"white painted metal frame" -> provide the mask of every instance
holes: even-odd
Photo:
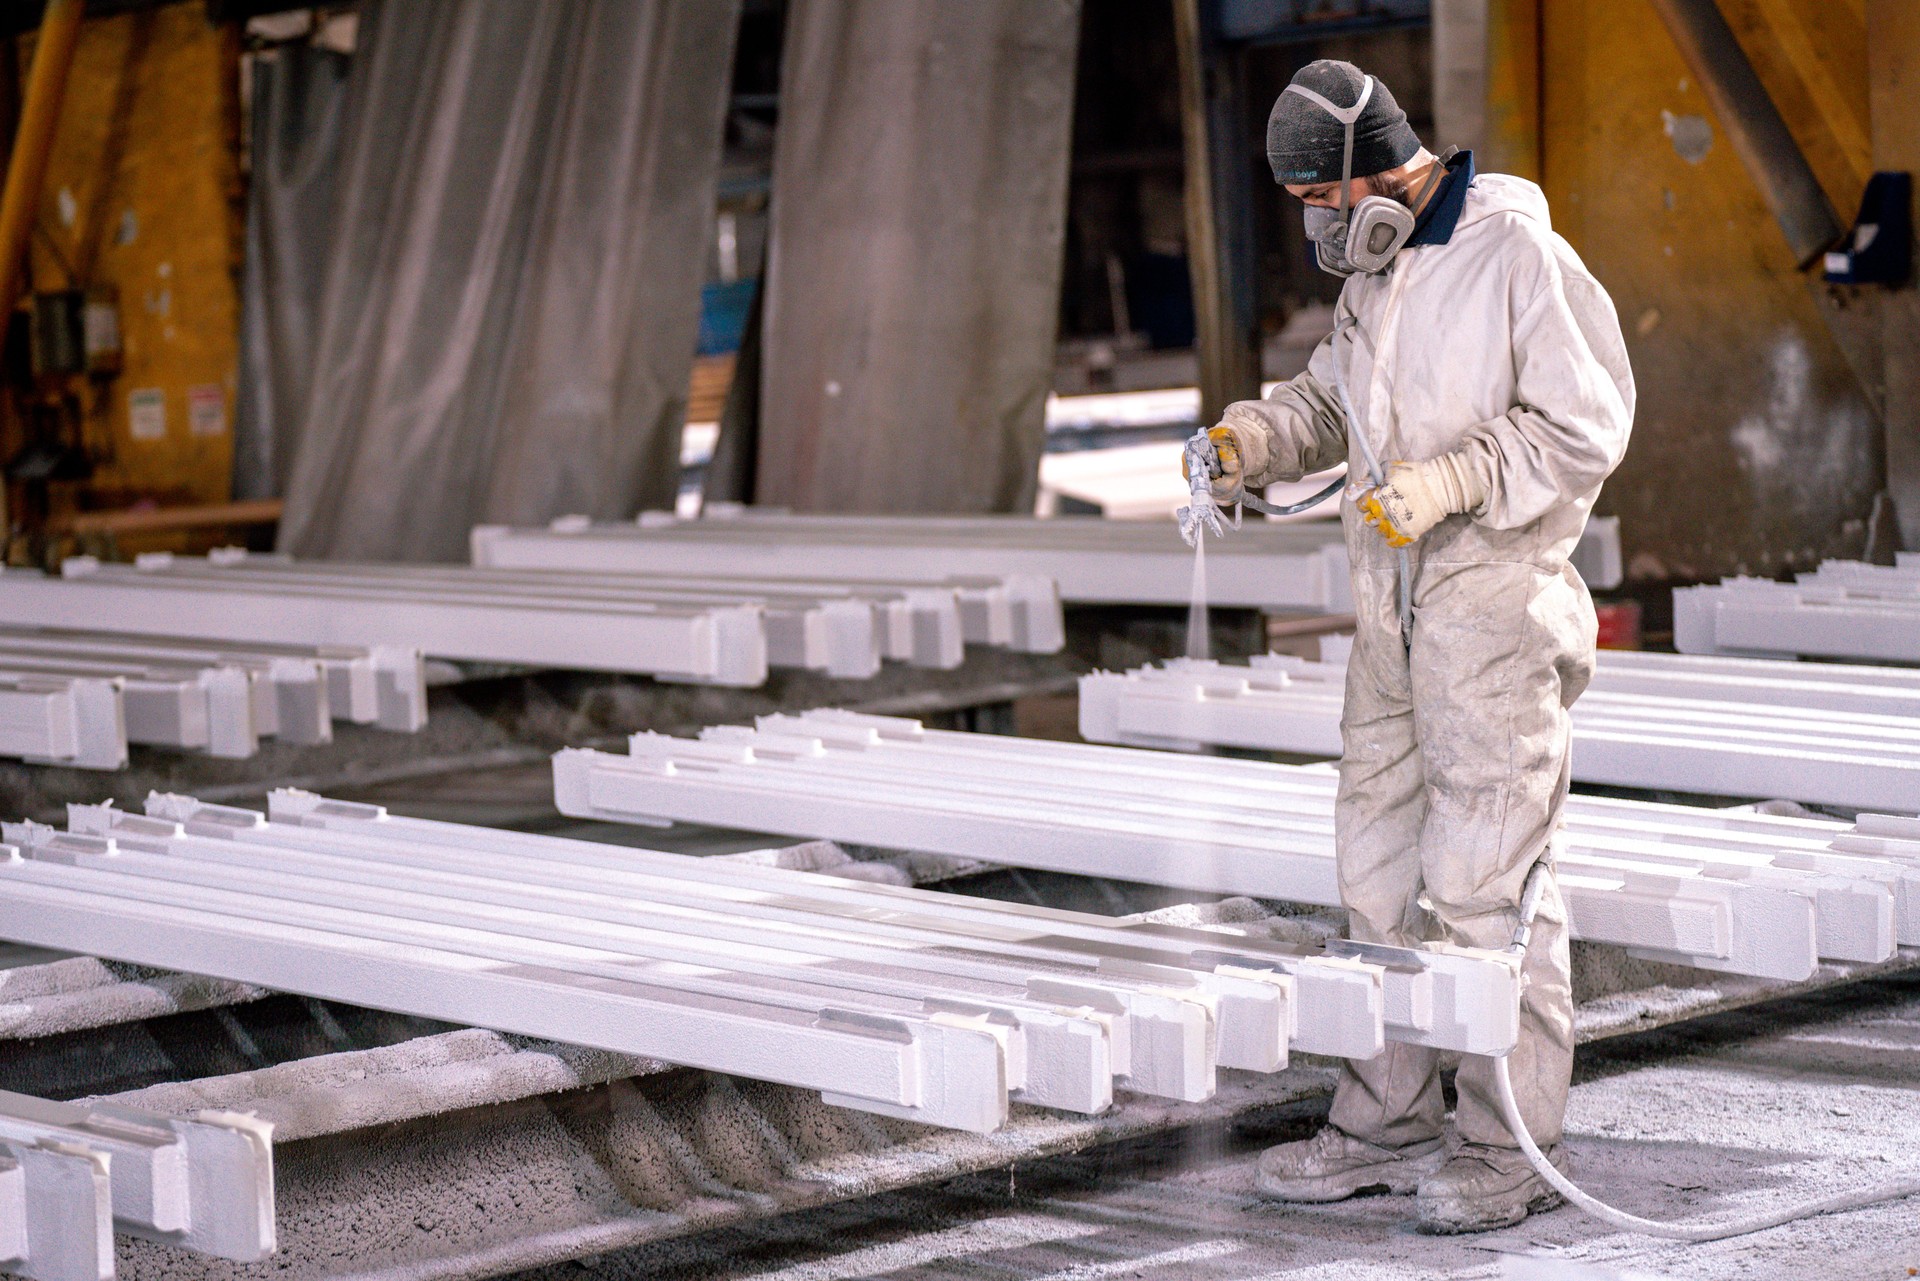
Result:
[[[564,813],[629,821],[699,821],[1203,889],[1337,905],[1332,828],[1334,778],[1330,771],[923,730],[916,722],[821,711],[803,718],[765,717],[756,730],[721,726],[697,742],[639,734],[626,757],[596,752],[562,752],[555,761],[557,803]],[[1576,936],[1706,968],[1794,980],[1810,975],[1819,954],[1838,960],[1884,960],[1912,918],[1914,884],[1899,869],[1882,865],[1867,877],[1794,866],[1710,846],[1693,853],[1669,833],[1656,838],[1598,830],[1570,837],[1562,874]],[[1208,797],[1204,808],[1183,803],[1194,794]]]
[[[1379,1052],[1390,1017],[1408,1038],[1496,1053],[1513,1044],[1518,977],[1506,957],[1451,948],[1319,954],[1226,930],[1189,930],[994,903],[742,864],[389,818],[379,809],[278,792],[274,816],[156,795],[145,818],[102,806],[73,806],[71,832],[8,824],[3,835],[31,857],[0,864],[0,934],[51,947],[84,945],[97,953],[820,1088],[828,1101],[960,1128],[993,1129],[1011,1098],[1089,1112],[1105,1108],[1115,1085],[1192,1101],[1211,1094],[1217,1065],[1271,1072],[1285,1065],[1289,1043],[1361,1057]],[[147,1175],[152,1218],[165,1222],[160,1175]]]
[[[75,575],[58,580],[24,570],[0,570],[0,613],[49,626],[85,628],[109,624],[118,632],[153,635],[194,634],[231,642],[312,645],[399,646],[446,658],[647,674],[670,680],[749,686],[764,682],[767,668],[766,634],[758,607],[539,602],[353,591],[327,587],[202,583],[117,567],[87,568],[69,559]]]
[[[1611,654],[1601,659],[1593,684],[1574,707],[1574,778],[1583,782],[1801,801],[1861,808],[1910,809],[1920,805],[1920,718],[1786,705],[1801,690],[1820,693],[1815,682],[1774,679],[1770,706],[1726,701],[1740,678],[1720,687],[1720,698],[1694,698],[1617,690]],[[1345,674],[1343,665],[1267,656],[1247,666],[1179,661],[1122,674],[1097,673],[1081,680],[1081,732],[1088,740],[1144,746],[1223,745],[1338,757]],[[1630,687],[1657,683],[1660,664],[1628,662],[1622,682]],[[1865,693],[1841,688],[1841,699],[1863,700]],[[1668,670],[1690,660],[1669,655]],[[1920,672],[1910,690],[1920,695]]]

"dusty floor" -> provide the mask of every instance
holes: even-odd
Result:
[[[1568,1209],[1537,1217],[1518,1229],[1488,1236],[1438,1239],[1412,1233],[1407,1200],[1376,1198],[1311,1209],[1265,1205],[1248,1195],[1253,1165],[1264,1144],[1310,1133],[1320,1118],[1317,1108],[1233,1130],[1187,1131],[1171,1142],[1101,1151],[624,1253],[537,1274],[556,1277],[833,1281],[856,1278],[1075,1281],[1126,1277],[1157,1281],[1406,1281],[1445,1278],[1794,1278],[1874,1281],[1920,1275],[1920,1199],[1824,1218],[1728,1242],[1699,1246],[1654,1243],[1605,1228]],[[1654,1216],[1709,1216],[1755,1210],[1913,1172],[1920,1166],[1920,976],[1871,983],[1583,1049],[1568,1119],[1578,1181],[1603,1198]]]

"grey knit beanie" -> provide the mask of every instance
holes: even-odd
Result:
[[[1276,183],[1300,185],[1341,180],[1345,126],[1313,101],[1296,93],[1283,92],[1275,102],[1268,122],[1267,151]],[[1355,124],[1351,176],[1359,178],[1393,169],[1409,161],[1421,145],[1385,83],[1375,80],[1372,94]],[[1342,108],[1358,102],[1366,75],[1351,63],[1320,59],[1299,70],[1290,83],[1311,90]]]

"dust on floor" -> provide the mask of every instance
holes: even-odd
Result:
[[[856,1278],[970,1281],[1267,1281],[1398,1281],[1566,1275],[1548,1261],[1599,1269],[1582,1275],[1705,1281],[1743,1277],[1851,1281],[1907,1278],[1920,1268],[1920,1198],[1821,1218],[1730,1241],[1689,1247],[1624,1234],[1563,1208],[1504,1233],[1438,1239],[1413,1232],[1409,1200],[1376,1197],[1316,1208],[1272,1206],[1249,1194],[1254,1164],[1263,1145],[1311,1133],[1324,1113],[1323,1101],[1228,1128],[1194,1128],[1163,1138],[971,1177],[940,1187],[878,1197],[531,1274],[545,1281],[650,1277],[673,1281],[852,1281]],[[1713,1218],[1752,1212],[1910,1173],[1920,1164],[1920,977],[1908,975],[1847,987],[1583,1049],[1567,1122],[1578,1182],[1603,1199],[1651,1217]]]

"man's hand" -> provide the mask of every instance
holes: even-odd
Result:
[[[1422,463],[1395,462],[1389,466],[1386,484],[1364,491],[1355,502],[1365,521],[1378,530],[1389,545],[1398,549],[1413,544],[1449,515],[1470,511],[1484,503],[1487,497],[1484,484],[1462,455],[1453,453]]]
[[[1215,500],[1224,504],[1230,502],[1241,490],[1244,477],[1244,452],[1237,437],[1237,429],[1223,422],[1209,429],[1207,434],[1213,457],[1209,467],[1211,491]],[[1182,459],[1183,478],[1191,481],[1190,466],[1187,454],[1183,452]]]

